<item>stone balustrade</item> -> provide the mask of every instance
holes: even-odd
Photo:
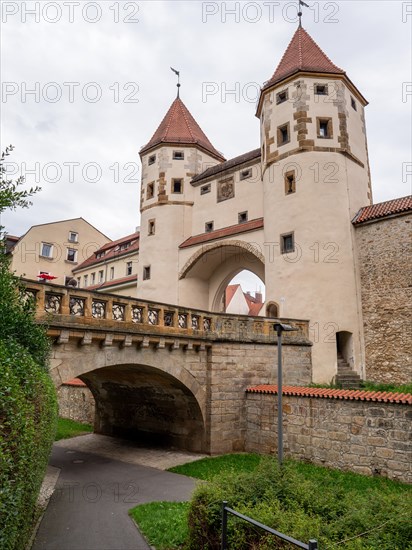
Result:
[[[269,342],[277,341],[273,326],[276,319],[209,312],[172,305],[148,301],[122,296],[28,280],[24,280],[27,296],[35,300],[38,321],[45,321],[50,327],[83,328],[117,332],[145,333],[175,336],[193,337],[208,340],[223,340]],[[309,344],[308,335],[308,321],[289,319],[284,319],[280,321],[291,324],[297,331],[283,334],[285,343],[298,345]]]

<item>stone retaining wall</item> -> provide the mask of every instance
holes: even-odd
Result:
[[[73,384],[68,383],[60,386],[57,391],[59,408],[59,414],[61,417],[70,419],[79,422],[94,425],[95,409],[95,401],[91,392],[86,385],[77,383]]]
[[[284,449],[285,457],[308,461],[318,464],[368,475],[380,475],[412,484],[412,433],[411,429],[412,407],[407,404],[318,398],[284,395],[283,400],[284,424]],[[277,453],[277,394],[247,393],[245,410],[246,420],[245,451],[263,453]]]

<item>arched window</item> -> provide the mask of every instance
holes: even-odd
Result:
[[[270,318],[278,318],[279,314],[279,309],[277,304],[273,302],[269,302],[266,308],[266,316]]]

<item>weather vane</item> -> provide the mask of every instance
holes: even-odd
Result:
[[[299,9],[298,13],[299,21],[299,27],[302,27],[302,23],[301,19],[303,14],[302,11],[302,6],[308,7],[309,9],[309,5],[304,2],[303,0],[299,0]]]
[[[172,71],[176,74],[178,78],[177,89],[177,98],[179,98],[180,86],[181,86],[180,81],[180,71],[178,71],[175,69],[171,67],[170,67]]]

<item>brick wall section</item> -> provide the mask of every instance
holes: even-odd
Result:
[[[272,383],[277,380],[277,347],[257,344],[253,345],[248,345],[237,343],[213,344],[208,357],[208,415],[209,419],[208,428],[209,451],[214,454],[243,451],[245,444],[246,420],[244,409],[246,401],[245,388],[253,384]],[[304,385],[310,383],[312,378],[311,353],[311,347],[307,345],[283,345],[283,360],[288,367],[284,372],[284,379],[286,384],[295,384]]]
[[[309,461],[317,464],[368,475],[380,475],[412,484],[412,433],[411,429],[412,411],[412,395],[403,403],[311,397],[299,395],[283,395],[284,429],[284,449],[285,457]],[[277,395],[271,394],[247,392],[245,411],[246,425],[245,450],[249,452],[270,453],[277,453]]]
[[[412,302],[412,214],[407,214],[383,219],[357,226],[355,230],[359,261],[361,284],[362,307],[364,326],[366,379],[379,382],[409,383],[412,379],[412,324],[411,320]]]
[[[86,385],[76,383],[76,384],[67,383],[60,386],[57,391],[59,407],[59,414],[61,417],[70,419],[79,422],[94,425],[95,407],[95,402],[92,394]]]

